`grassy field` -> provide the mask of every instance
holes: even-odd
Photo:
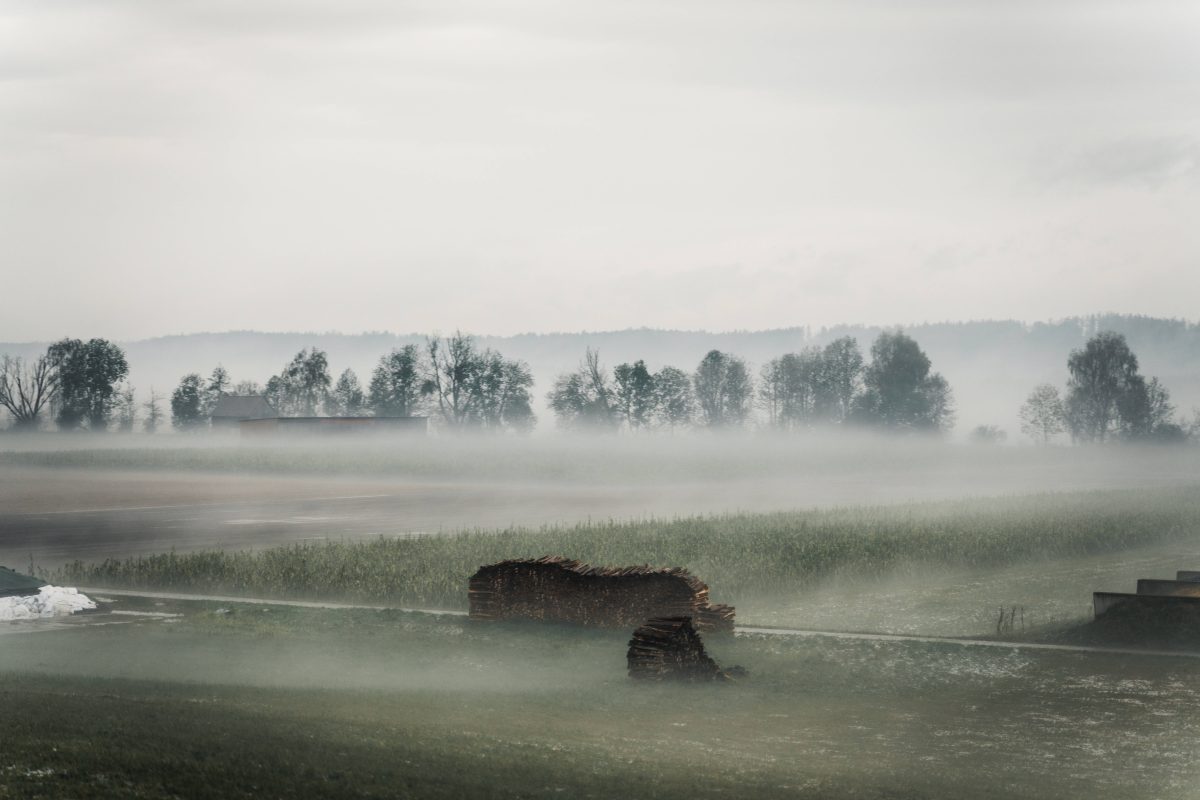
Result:
[[[187,603],[158,605],[129,600],[126,608],[184,613],[176,623],[149,622],[11,637],[0,646],[0,703],[6,717],[0,767],[0,797],[616,797],[1093,798],[1191,798],[1200,772],[1200,724],[1185,710],[1200,700],[1200,681],[1190,660],[1009,652],[923,644],[712,636],[707,646],[720,663],[746,665],[750,676],[734,685],[636,686],[624,676],[625,635],[538,626],[495,626],[395,612],[326,611]]]
[[[1191,798],[1200,772],[1200,725],[1185,711],[1200,700],[1193,659],[965,647],[960,645],[738,635],[709,637],[708,648],[720,664],[746,666],[750,677],[730,685],[634,686],[623,673],[627,634],[535,625],[496,625],[396,611],[342,611],[118,598],[120,610],[182,613],[168,622],[113,616],[116,622],[0,639],[0,704],[9,719],[0,762],[0,797],[502,797]],[[1200,553],[1200,492],[1190,487],[983,499],[883,507],[471,532],[435,537],[310,544],[254,551],[173,554],[71,567],[55,579],[81,584],[334,599],[462,609],[466,578],[480,563],[559,551],[597,562],[686,564],[710,583],[716,601],[738,603],[741,621],[798,625],[825,608],[829,628],[878,627],[878,608],[943,587],[936,607],[914,605],[908,612],[924,621],[989,597],[984,581],[1025,598],[1054,586],[1085,603],[1092,577],[1115,570],[1166,569]],[[1090,632],[1051,626],[1027,636],[1068,641]],[[846,597],[876,609],[856,617]],[[947,633],[987,633],[959,624]]]
[[[759,609],[777,608],[842,581],[863,589],[862,582],[880,582],[1002,570],[1009,567],[1116,554],[1171,545],[1187,549],[1200,544],[1200,490],[1188,488],[1073,493],[880,507],[768,514],[737,514],[666,521],[602,522],[534,529],[465,532],[441,536],[298,544],[255,551],[174,553],[88,564],[76,561],[51,578],[71,584],[297,598],[343,599],[411,607],[465,609],[465,581],[480,565],[507,558],[562,554],[601,564],[684,565],[710,584],[713,600],[740,605],[743,620],[788,624],[787,618],[764,619]],[[1081,609],[1091,594],[1088,588],[1078,597]],[[1026,603],[1021,596],[1004,599]]]

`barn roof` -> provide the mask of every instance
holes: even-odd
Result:
[[[221,395],[216,404],[212,416],[243,419],[263,418],[276,416],[276,411],[262,395]]]
[[[47,584],[36,578],[18,573],[6,567],[0,566],[0,597],[19,595],[36,594],[41,587]]]

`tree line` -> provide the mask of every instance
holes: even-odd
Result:
[[[51,416],[59,430],[108,430],[115,421],[117,429],[132,429],[135,412],[133,389],[123,383],[130,369],[121,347],[103,339],[92,339],[86,342],[67,338],[51,344],[46,353],[30,361],[5,355],[0,358],[0,404],[12,418],[14,429],[27,431],[39,429],[44,416]]]
[[[848,425],[935,433],[950,429],[954,418],[952,394],[946,379],[931,369],[931,361],[912,338],[897,330],[880,334],[871,347],[869,363],[865,359],[855,338],[842,337],[821,348],[810,348],[770,360],[755,379],[743,358],[717,350],[709,351],[691,373],[669,365],[652,373],[642,360],[616,365],[610,374],[602,365],[598,353],[588,350],[578,369],[557,377],[547,399],[561,427],[574,430],[607,431],[676,430],[682,428],[743,429],[756,419],[770,429],[795,430]]]
[[[169,419],[175,430],[192,431],[206,428],[223,395],[262,395],[280,416],[430,416],[441,429],[528,432],[534,429],[533,378],[528,364],[480,346],[472,336],[458,333],[396,348],[380,357],[365,386],[351,368],[333,378],[326,352],[316,347],[302,349],[263,385],[250,381],[235,382],[220,364],[205,377],[198,373],[185,374],[168,399],[151,390],[146,402],[137,403],[124,351],[106,339],[62,339],[32,361],[0,355],[0,406],[9,413],[14,431],[38,430],[49,419],[62,431],[142,430],[153,434]],[[933,433],[947,431],[954,423],[953,393],[914,338],[898,330],[880,333],[865,356],[853,336],[770,359],[755,375],[743,358],[718,350],[709,351],[691,371],[668,365],[652,371],[642,359],[605,368],[598,352],[588,349],[577,369],[557,376],[545,398],[560,428],[571,431],[620,432],[744,429],[752,425],[782,432],[842,426]],[[1039,443],[1051,443],[1066,437],[1077,443],[1119,441],[1178,442],[1200,437],[1200,423],[1180,420],[1165,385],[1140,373],[1138,360],[1121,334],[1102,330],[1068,356],[1065,392],[1050,383],[1036,386],[1020,409],[1021,431]],[[970,433],[974,441],[995,442],[1005,437],[996,426],[980,426]]]
[[[281,416],[295,417],[330,416],[432,416],[443,429],[530,432],[537,421],[532,406],[533,376],[526,362],[510,359],[489,348],[480,348],[473,337],[460,333],[446,337],[430,337],[422,348],[412,344],[396,348],[380,357],[365,388],[353,369],[345,369],[333,380],[326,352],[316,347],[301,350],[262,386],[254,383],[240,383],[227,390],[230,378],[219,365],[207,380],[196,372],[185,376],[171,398],[172,421],[180,430],[194,430],[207,426],[221,394],[262,395]]]
[[[1073,443],[1097,443],[1116,441],[1176,443],[1200,436],[1200,416],[1190,424],[1178,418],[1168,390],[1154,376],[1148,379],[1140,373],[1138,360],[1121,333],[1102,331],[1091,337],[1083,347],[1072,351],[1067,361],[1068,374],[1065,397],[1054,384],[1041,384],[1034,388],[1020,409],[1022,432],[1039,443],[1050,444],[1066,433]]]

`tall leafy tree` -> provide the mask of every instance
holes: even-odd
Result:
[[[419,349],[414,345],[406,345],[381,357],[372,374],[369,386],[369,405],[375,416],[411,416],[421,412],[428,388],[426,372]]]
[[[58,376],[57,421],[61,430],[75,430],[84,426],[93,431],[103,431],[107,429],[116,399],[118,384],[127,377],[129,369],[124,353],[120,347],[104,339],[92,339],[86,342],[76,339],[64,339],[51,345],[48,351],[48,357]]]
[[[1103,442],[1120,432],[1122,425],[1122,410],[1131,411],[1131,396],[1145,390],[1144,383],[1138,371],[1138,360],[1129,347],[1123,335],[1108,330],[1097,334],[1087,341],[1083,348],[1072,351],[1068,359],[1069,376],[1067,397],[1065,403],[1065,418],[1073,439],[1086,442]]]
[[[850,415],[855,397],[861,389],[864,366],[863,356],[855,338],[847,336],[836,339],[825,346],[821,359],[821,379],[818,395],[818,405],[826,417],[836,422],[844,422]]]
[[[784,392],[780,418],[783,427],[794,429],[810,426],[817,421],[821,400],[825,396],[824,383],[824,366],[821,350],[814,348],[808,348],[801,352],[782,356],[779,361],[783,379]]]
[[[787,390],[784,367],[781,358],[775,358],[764,364],[760,371],[757,392],[759,406],[766,415],[766,422],[769,427],[782,427],[783,413]]]
[[[328,413],[334,416],[361,416],[366,408],[366,397],[356,373],[348,367],[339,377],[327,399],[326,406]]]
[[[56,397],[59,389],[58,376],[49,357],[44,355],[27,364],[22,358],[5,355],[0,359],[0,406],[9,412],[17,430],[32,431],[39,427],[42,413]]]
[[[1058,389],[1054,385],[1044,383],[1036,386],[1020,409],[1021,430],[1025,435],[1042,444],[1047,444],[1065,430],[1064,406]]]
[[[655,406],[654,422],[657,426],[672,431],[692,425],[695,414],[695,400],[691,377],[684,371],[676,367],[664,366],[654,374]]]
[[[536,417],[532,409],[532,395],[533,377],[528,365],[521,361],[506,359],[495,351],[485,350],[481,355],[481,367],[478,373],[475,391],[479,398],[476,417],[479,425],[486,430],[498,431],[507,429],[520,433],[527,433],[532,430],[536,422]]]
[[[639,360],[633,363],[624,363],[615,367],[613,371],[615,400],[620,414],[625,423],[631,431],[643,430],[652,423],[657,399],[656,394],[654,377],[647,368],[643,360]]]
[[[265,394],[275,409],[283,416],[314,416],[324,404],[332,382],[329,371],[327,357],[324,351],[314,347],[302,350],[285,366],[282,372],[268,381]]]
[[[1121,436],[1131,440],[1163,440],[1182,439],[1182,427],[1173,421],[1175,408],[1171,402],[1169,393],[1156,377],[1146,380],[1139,375],[1132,383],[1118,403]]]
[[[749,417],[754,389],[752,380],[746,363],[738,357],[713,349],[702,359],[693,376],[693,383],[700,420],[704,426],[713,429],[737,427],[743,425]]]
[[[953,422],[952,396],[949,385],[939,373],[931,372],[931,361],[915,341],[900,331],[881,333],[871,347],[872,362],[864,371],[864,389],[855,399],[853,417],[860,422],[895,430],[938,431],[947,429]]]
[[[854,338],[844,337],[830,343],[824,348],[808,348],[798,353],[786,354],[770,361],[761,369],[757,403],[765,411],[768,425],[785,429],[795,429],[821,424],[836,424],[844,422],[860,389],[864,361]]]
[[[196,431],[206,426],[209,420],[207,405],[208,394],[204,380],[199,374],[191,373],[183,377],[171,397],[170,401],[173,427],[181,431]]]

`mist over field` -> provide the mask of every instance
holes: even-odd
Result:
[[[1038,2],[827,0],[517,0],[219,0],[160,2],[7,0],[0,16],[0,800],[758,799],[882,800],[1196,800],[1200,791],[1200,485],[1200,5],[1176,0]]]
[[[702,514],[879,505],[1067,491],[1171,487],[1200,483],[1200,452],[1193,448],[1012,448],[849,434],[814,434],[807,437],[687,436],[652,438],[559,437],[544,439],[444,436],[431,439],[263,444],[191,437],[137,437],[125,442],[97,438],[11,437],[0,446],[0,561],[54,566],[73,558],[121,557],[168,550],[255,547],[289,541],[310,541],[585,521],[683,517]]]

